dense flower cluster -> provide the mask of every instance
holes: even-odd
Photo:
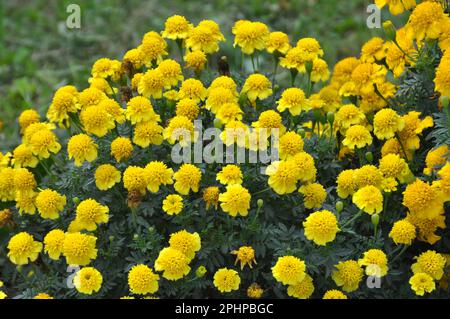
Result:
[[[206,291],[216,297],[278,297],[338,299],[380,297],[365,283],[382,278],[387,297],[439,296],[448,294],[448,232],[446,220],[450,198],[450,149],[443,135],[449,134],[450,62],[450,17],[438,1],[374,1],[380,8],[386,6],[394,16],[412,10],[406,25],[397,30],[390,21],[384,24],[386,39],[374,37],[362,47],[360,56],[341,59],[330,71],[321,44],[314,38],[295,39],[258,21],[239,20],[232,27],[233,47],[253,64],[232,65],[222,56],[216,69],[214,59],[226,37],[216,22],[204,19],[195,25],[179,14],[168,18],[162,31],[145,33],[139,46],[126,52],[120,61],[102,57],[93,64],[87,89],[64,86],[57,90],[44,116],[32,108],[19,116],[21,143],[9,152],[0,153],[0,227],[7,238],[0,238],[7,264],[0,275],[0,298],[16,295],[40,299],[94,296],[119,298],[206,297]],[[215,141],[232,150],[233,160],[220,162],[196,157],[195,148],[211,149],[195,122],[200,119],[204,128],[223,129]],[[271,162],[241,163],[233,156],[243,150],[247,156],[269,152],[279,154]],[[71,286],[61,287],[67,266],[78,267]],[[172,157],[176,148],[194,150],[181,164]],[[266,71],[266,65],[275,61],[274,71]],[[427,82],[410,84],[425,78]]]

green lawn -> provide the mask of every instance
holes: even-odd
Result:
[[[31,107],[39,109],[43,116],[56,87],[70,83],[82,89],[86,86],[91,64],[100,57],[121,58],[124,52],[138,44],[143,34],[150,30],[161,30],[167,17],[173,14],[183,14],[195,24],[202,19],[213,19],[219,23],[228,40],[222,49],[224,54],[230,53],[232,45],[231,27],[236,20],[245,18],[263,21],[273,29],[287,32],[294,41],[301,37],[312,36],[318,38],[324,48],[328,62],[332,65],[336,60],[345,56],[357,54],[362,43],[380,30],[369,30],[365,23],[367,16],[366,7],[371,1],[357,0],[348,1],[326,0],[300,0],[294,1],[284,0],[274,1],[252,0],[244,1],[230,0],[202,1],[185,1],[175,0],[162,2],[155,0],[141,1],[133,0],[75,1],[81,7],[82,28],[70,30],[66,28],[65,21],[68,15],[65,8],[74,1],[38,0],[32,2],[19,0],[2,2],[0,13],[0,116],[6,127],[0,138],[0,149],[6,149],[17,140],[16,116],[24,109]]]

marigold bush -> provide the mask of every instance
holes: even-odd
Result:
[[[148,31],[138,46],[126,52],[121,60],[102,58],[95,62],[85,89],[68,85],[58,88],[44,115],[31,108],[19,116],[21,144],[0,154],[0,298],[192,298],[251,297],[347,299],[351,298],[448,297],[450,239],[446,221],[450,198],[450,19],[447,6],[438,1],[376,1],[378,7],[387,7],[392,14],[410,15],[405,26],[395,26],[389,21],[384,22],[385,37],[369,38],[358,57],[346,57],[329,70],[321,44],[314,38],[295,39],[260,22],[240,20],[232,28],[233,39],[226,39],[216,21],[203,20],[196,25],[179,15],[168,17],[162,32]],[[247,155],[269,151],[280,156],[272,161],[212,161],[207,158],[174,160],[173,149],[211,148],[194,122],[201,119],[203,129],[216,128],[222,131],[214,140],[232,151],[233,156],[245,149]],[[220,43],[231,40],[242,62],[232,66],[220,52]]]

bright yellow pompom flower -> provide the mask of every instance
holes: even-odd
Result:
[[[77,232],[72,233],[66,233],[63,246],[63,254],[66,258],[67,264],[71,265],[75,265],[84,266],[88,264],[93,260],[97,258],[97,253],[96,244],[97,238],[92,235],[84,234]]]
[[[158,274],[153,273],[153,271],[146,265],[141,264],[132,267],[128,274],[128,282],[131,293],[136,294],[144,295],[157,292],[159,288],[158,282],[160,278]]]
[[[35,204],[42,218],[47,219],[55,219],[59,218],[59,214],[63,211],[66,204],[66,195],[61,195],[57,192],[50,189],[46,189],[39,192],[35,200]]]
[[[302,282],[306,276],[306,267],[305,262],[298,258],[293,256],[282,256],[284,257],[279,257],[276,263],[272,268],[272,273],[275,279],[285,285],[296,285]]]
[[[220,205],[223,211],[233,217],[236,217],[238,214],[244,217],[248,215],[248,210],[250,209],[250,205],[251,195],[247,189],[238,184],[228,185],[225,192],[219,195],[219,199]]]
[[[428,250],[417,257],[415,257],[416,261],[411,267],[414,274],[421,273],[426,273],[432,277],[436,280],[440,280],[444,274],[444,270],[446,265],[446,261],[445,257],[438,253],[432,250]]]
[[[410,278],[409,283],[411,287],[411,288],[415,293],[416,295],[420,296],[424,296],[425,293],[430,293],[435,290],[436,286],[434,281],[432,277],[429,275],[425,273],[416,273]]]
[[[80,227],[89,231],[93,231],[97,229],[97,225],[103,223],[107,223],[109,219],[109,207],[102,205],[93,199],[87,199],[81,202],[80,202],[76,209],[76,218],[77,222]]]
[[[48,254],[51,259],[55,260],[59,260],[60,257],[63,251],[64,240],[65,238],[65,234],[62,230],[58,229],[54,229],[48,233],[47,234],[44,238],[44,251]]]
[[[33,236],[26,232],[22,232],[13,236],[10,240],[7,247],[9,251],[7,255],[11,262],[17,265],[24,265],[35,261],[42,250],[43,245],[39,242],[34,240]]]
[[[324,210],[310,214],[303,223],[305,230],[305,235],[308,240],[311,240],[318,245],[324,246],[328,243],[334,240],[339,229],[336,216],[328,210]]]
[[[95,174],[95,182],[98,189],[104,191],[109,189],[113,187],[113,186],[121,181],[121,174],[119,170],[118,170],[113,166],[109,164],[103,164],[105,165],[101,165],[96,169]]]
[[[236,290],[238,290],[241,282],[241,280],[237,271],[231,269],[225,268],[220,268],[214,275],[214,285],[221,293],[230,292]]]
[[[383,209],[383,196],[380,190],[374,186],[370,185],[362,188],[355,193],[352,198],[353,203],[361,210],[371,215],[380,213]]]
[[[71,137],[68,143],[68,149],[69,159],[74,158],[75,162],[75,166],[81,167],[84,161],[92,162],[97,158],[98,154],[98,146],[94,142],[91,137],[85,134],[79,134]]]
[[[89,295],[93,294],[94,292],[98,292],[102,286],[103,278],[100,272],[96,269],[92,267],[85,267],[78,271],[73,279],[73,283],[78,292]]]
[[[167,279],[173,281],[179,280],[185,276],[189,273],[191,269],[189,266],[189,258],[184,254],[180,251],[172,247],[168,247],[161,250],[158,257],[155,262],[154,266],[156,271],[161,271],[163,272],[162,276]]]
[[[371,249],[363,253],[363,257],[357,261],[360,266],[365,266],[365,272],[367,276],[371,276],[382,277],[386,275],[388,270],[388,260],[386,254],[382,250],[378,249]]]
[[[174,175],[175,182],[174,187],[177,192],[182,195],[188,195],[191,190],[195,193],[198,192],[202,174],[199,168],[191,164],[183,164],[180,168]]]
[[[185,230],[182,230],[177,232],[170,235],[169,243],[170,247],[180,251],[191,261],[194,257],[196,252],[200,251],[201,245],[201,240],[198,232],[190,233]]]
[[[164,212],[165,212],[169,215],[178,215],[182,211],[184,206],[183,204],[183,200],[181,196],[176,194],[170,194],[172,195],[168,195],[163,201],[163,205],[162,208]]]
[[[363,269],[359,266],[357,261],[351,260],[340,262],[336,265],[336,269],[332,274],[332,278],[338,286],[341,286],[343,291],[348,292],[352,292],[358,289],[360,283],[363,277]]]

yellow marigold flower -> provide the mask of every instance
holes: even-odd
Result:
[[[259,116],[258,121],[252,123],[252,126],[257,129],[260,129],[256,131],[258,132],[262,129],[263,130],[267,130],[266,134],[268,138],[270,134],[271,134],[273,129],[278,129],[279,133],[279,136],[281,136],[285,133],[286,129],[283,124],[282,122],[282,118],[280,114],[273,110],[263,111]]]
[[[98,292],[102,286],[103,278],[100,272],[96,269],[92,267],[85,267],[78,271],[73,279],[73,283],[78,292],[85,294],[90,295],[94,292]]]
[[[214,206],[216,210],[218,206],[218,204],[220,191],[218,187],[214,186],[212,186],[205,189],[204,188],[203,195],[203,200],[205,201],[207,210],[212,206]]]
[[[76,209],[76,218],[77,222],[80,227],[89,231],[93,231],[97,229],[97,225],[103,223],[107,223],[109,219],[109,207],[102,205],[93,199],[88,199],[79,203]]]
[[[114,118],[107,112],[105,108],[98,105],[94,105],[83,109],[80,114],[80,120],[82,125],[84,129],[87,133],[95,135],[101,137],[105,136],[111,129],[115,128]]]
[[[220,135],[220,140],[228,146],[235,144],[242,148],[248,146],[249,128],[247,125],[240,121],[230,121],[225,125],[225,129]]]
[[[165,163],[157,161],[153,161],[146,165],[145,169],[147,173],[148,185],[147,187],[150,192],[157,193],[161,185],[173,184],[172,177],[174,173],[172,169],[167,167]]]
[[[10,164],[12,156],[12,154],[8,152],[9,153],[3,154],[1,151],[0,153],[0,169],[8,167]]]
[[[279,257],[276,263],[272,268],[272,274],[276,280],[284,285],[296,285],[300,283],[305,279],[306,275],[306,267],[305,262],[298,258],[294,256],[282,256],[284,257]]]
[[[37,258],[42,249],[42,243],[34,240],[33,236],[26,232],[22,232],[13,236],[10,240],[7,247],[9,251],[7,255],[11,262],[17,265],[24,265],[30,262],[34,262]]]
[[[393,239],[394,242],[398,245],[398,244],[411,245],[412,241],[416,238],[416,229],[413,224],[406,220],[402,220],[395,222],[389,234],[389,237]]]
[[[39,192],[35,200],[36,206],[42,218],[47,219],[55,219],[59,218],[59,214],[63,211],[66,204],[66,195],[61,195],[57,192],[50,189],[46,189]]]
[[[40,293],[36,295],[33,299],[54,299],[53,297],[46,293]]]
[[[221,293],[232,292],[230,291],[238,290],[241,282],[241,280],[237,271],[231,269],[225,268],[220,268],[214,275],[214,285]]]
[[[311,209],[316,208],[320,208],[325,201],[327,195],[326,191],[322,185],[317,183],[312,183],[310,184],[303,185],[299,188],[299,192],[303,195],[304,204],[306,208]]]
[[[205,104],[205,108],[209,110],[214,114],[217,114],[221,107],[226,104],[232,103],[237,104],[237,97],[232,91],[227,88],[223,87],[217,87],[215,88],[210,88],[208,92],[208,97]]]
[[[238,95],[237,90],[237,85],[234,80],[230,77],[226,76],[219,76],[212,81],[207,91],[211,91],[212,89],[220,87],[228,89],[235,95],[237,96]]]
[[[356,170],[355,171],[355,179],[357,187],[360,188],[367,186],[371,186],[380,187],[383,180],[383,178],[382,174],[378,168],[373,165],[365,165],[360,168]]]
[[[411,213],[411,214],[419,216],[423,218],[434,218],[444,211],[443,202],[444,200],[442,192],[437,188],[419,179],[416,180],[416,181],[408,185],[403,193],[403,205],[407,207]]]
[[[365,266],[365,272],[367,276],[371,276],[382,277],[386,275],[388,271],[388,260],[386,254],[382,250],[376,249],[371,249],[363,253],[363,257],[357,261],[360,266]]]
[[[186,48],[192,51],[201,50],[207,54],[211,54],[219,51],[219,47],[217,35],[212,29],[205,25],[198,25],[190,30],[188,37],[185,42]]]
[[[114,121],[120,124],[124,123],[125,121],[125,110],[121,107],[119,103],[112,99],[107,98],[109,99],[102,100],[98,105],[99,108],[104,108],[108,114],[112,117]]]
[[[383,209],[383,196],[380,190],[374,186],[370,185],[364,187],[360,189],[353,195],[352,200],[355,205],[361,210],[371,215],[380,213]]]
[[[108,81],[103,78],[96,78],[90,77],[88,80],[89,83],[91,88],[94,88],[99,90],[107,95],[113,95],[113,94],[118,92],[120,90],[114,87],[113,89],[109,84]],[[76,105],[79,109],[82,106],[78,103],[78,99],[76,99],[77,103]],[[50,119],[48,116],[50,114],[46,114],[50,121]],[[64,124],[64,122],[63,122],[59,124]],[[52,122],[56,122],[54,121],[52,120]]]
[[[29,109],[24,111],[19,115],[18,121],[22,133],[25,132],[26,128],[30,125],[34,123],[39,123],[40,121],[40,116],[38,112],[33,109]]]
[[[67,264],[71,265],[75,265],[84,266],[89,264],[93,260],[97,259],[97,253],[96,244],[97,238],[94,236],[77,232],[72,233],[66,233],[63,245],[63,255],[65,256]]]
[[[244,84],[242,89],[242,93],[246,93],[249,100],[253,103],[255,103],[257,99],[263,100],[267,98],[272,95],[273,91],[272,90],[272,84],[268,78],[261,74],[251,74],[246,80]]]
[[[159,288],[158,282],[160,278],[158,274],[153,273],[153,272],[147,265],[139,264],[141,265],[136,265],[132,267],[128,274],[128,282],[131,293],[144,295],[157,292]]]
[[[250,206],[251,195],[247,189],[238,184],[228,185],[226,188],[226,192],[219,195],[220,205],[223,211],[233,217],[236,217],[238,214],[244,217],[248,215],[248,211]]]
[[[219,25],[214,21],[212,20],[203,20],[199,22],[198,26],[205,27],[211,30],[214,38],[218,41],[224,41],[226,40],[223,34],[221,33]]]
[[[289,285],[287,292],[289,296],[299,299],[309,299],[315,290],[312,277],[307,274],[306,274],[305,278],[299,283],[295,285]]]
[[[174,15],[170,17],[165,21],[165,28],[162,32],[162,37],[174,40],[180,39],[184,39],[188,37],[188,34],[192,26],[187,19],[183,16],[178,15]]]
[[[337,193],[340,198],[346,198],[349,196],[353,195],[357,188],[356,175],[354,170],[343,170],[338,176],[336,181],[337,185]]]
[[[379,37],[374,37],[364,44],[361,50],[361,61],[367,63],[374,63],[374,62],[383,60],[385,58],[386,54],[385,44],[383,39]]]
[[[120,70],[120,63],[117,63],[117,61],[108,59],[109,58],[101,58],[96,61],[95,62],[92,67],[91,73],[94,78],[101,77],[99,78],[104,78],[115,77]]]
[[[276,53],[280,54],[286,54],[291,47],[289,42],[289,38],[288,35],[283,32],[275,31],[277,32],[271,32],[266,42],[266,49],[268,53],[272,54]]]
[[[241,246],[238,250],[234,250],[230,253],[236,256],[235,265],[239,262],[240,262],[241,270],[247,265],[251,268],[252,268],[252,263],[257,264],[255,257],[255,253],[254,249],[250,246]]]
[[[368,93],[374,91],[374,84],[380,84],[385,81],[385,77],[387,73],[387,69],[384,66],[373,63],[362,63],[356,67],[352,74],[352,80],[356,87],[357,92],[362,93]]]
[[[112,141],[111,146],[111,154],[115,159],[118,162],[125,161],[129,158],[131,157],[133,150],[133,146],[129,138],[123,137],[117,137],[116,139]]]
[[[163,136],[164,129],[156,122],[150,121],[141,122],[137,123],[134,129],[133,134],[133,143],[143,148],[147,148],[150,145],[161,145],[164,139]]]
[[[223,167],[221,171],[217,174],[216,180],[218,180],[221,184],[226,185],[238,184],[242,184],[243,179],[243,175],[241,170],[238,166],[229,164]]]
[[[233,28],[233,34],[235,35],[234,48],[237,44],[241,48],[242,52],[246,54],[253,54],[256,49],[260,51],[266,49],[266,44],[269,39],[270,32],[268,27],[263,23],[259,22],[255,22],[244,20],[243,22],[242,20],[236,22]]]
[[[224,103],[219,109],[216,115],[216,118],[220,120],[222,124],[227,124],[228,122],[235,121],[241,121],[243,117],[244,113],[243,111],[237,103]]]
[[[39,160],[33,154],[30,148],[25,144],[21,144],[15,148],[13,152],[13,159],[11,160],[11,164],[12,164],[14,168],[26,167],[35,168],[39,162]]]
[[[260,299],[264,293],[264,291],[261,287],[261,286],[256,283],[253,283],[248,287],[247,292],[247,297],[254,299]]]
[[[123,175],[123,183],[125,188],[130,192],[137,191],[144,195],[148,186],[148,172],[143,168],[135,166],[128,166]]]
[[[382,147],[381,151],[381,155],[384,157],[388,154],[396,154],[400,156],[400,157],[404,157],[403,151],[399,142],[396,138],[391,138],[386,141]],[[405,150],[409,159],[413,158],[412,157],[412,152],[408,150]]]
[[[440,63],[436,70],[436,76],[434,80],[435,86],[435,90],[440,93],[444,96],[450,96],[450,64],[449,59],[445,59],[443,58]],[[444,57],[449,55],[445,54]]]
[[[310,182],[314,182],[316,178],[317,171],[315,165],[313,157],[309,154],[305,152],[300,152],[294,156],[288,161],[292,161],[296,166],[298,170],[294,170],[293,174],[298,174],[297,177],[299,180],[305,183]]]
[[[131,63],[132,66],[136,69],[140,69],[146,62],[146,58],[144,52],[139,48],[133,48],[135,49],[128,50],[123,57],[123,62],[128,63],[126,62]]]
[[[334,67],[332,79],[331,80],[332,84],[334,84],[339,87],[351,80],[351,75],[353,71],[361,62],[357,58],[353,57],[349,57],[342,60],[338,61]]]
[[[189,98],[184,98],[186,99],[181,99],[176,105],[176,115],[179,116],[183,116],[187,117],[191,121],[195,120],[198,116],[200,112],[200,109],[196,101]]]
[[[202,51],[198,50],[190,52],[187,52],[183,59],[184,59],[186,68],[192,68],[194,71],[199,72],[203,70],[204,69],[207,62],[207,58],[206,54]]]
[[[160,116],[154,112],[154,110],[150,100],[142,96],[136,96],[127,103],[127,107],[125,113],[127,119],[131,121],[132,124],[134,124],[145,121],[160,122]]]
[[[16,191],[15,193],[14,182],[14,174],[15,170],[11,168],[7,167],[7,168],[0,169],[0,200],[4,202],[11,201],[15,199]]]
[[[169,195],[163,200],[163,204],[162,208],[164,212],[165,212],[169,215],[178,215],[182,211],[184,206],[183,204],[183,200],[181,196],[176,194],[172,194],[170,195]]]
[[[397,191],[397,189],[398,183],[396,179],[391,177],[383,178],[383,179],[381,183],[381,191],[382,189],[385,193],[389,193]]]
[[[150,31],[143,36],[142,42],[138,49],[144,53],[146,63],[149,65],[155,62],[159,63],[164,58],[162,57],[168,54],[166,50],[167,44],[163,38],[155,31]]]
[[[74,158],[75,162],[75,166],[81,167],[84,161],[92,162],[97,158],[98,154],[98,146],[94,142],[88,135],[84,134],[79,134],[71,137],[68,143],[68,149],[69,159]]]
[[[416,257],[415,256],[416,262],[410,267],[414,274],[421,273],[425,273],[429,275],[436,280],[440,280],[444,274],[444,269],[446,265],[446,260],[444,256],[431,250],[429,250]]]
[[[304,144],[303,140],[300,135],[294,132],[287,132],[286,134],[282,135],[279,139],[279,154],[281,159],[284,160],[288,159],[297,154],[303,151]]]
[[[300,49],[304,52],[306,60],[307,61],[314,61],[316,58],[321,57],[325,54],[321,47],[319,42],[314,38],[302,38],[297,41],[296,46],[296,47]]]
[[[428,175],[430,175],[434,172],[435,172],[437,167],[438,168],[444,165],[450,158],[450,150],[448,146],[447,145],[443,145],[431,150],[427,153],[427,155],[425,161],[426,166],[424,169],[424,173]]]
[[[185,230],[182,230],[177,232],[170,235],[169,243],[170,247],[180,251],[191,261],[195,257],[195,253],[199,251],[201,247],[201,240],[198,232],[190,233]]]
[[[199,186],[201,180],[202,174],[199,168],[194,165],[190,164],[183,164],[180,168],[174,175],[175,182],[174,187],[176,191],[182,195],[188,195],[191,189],[194,193],[198,192]]]
[[[347,129],[347,130],[345,134],[345,138],[342,142],[343,145],[346,146],[351,149],[359,148],[363,148],[367,145],[371,145],[372,143],[372,137],[370,133],[367,129],[367,128],[361,125],[354,125]]]
[[[46,116],[50,122],[55,123],[64,124],[64,122],[69,120],[69,114],[77,112],[80,106],[78,103],[78,93],[76,89],[72,90],[66,87],[62,87],[56,91],[53,97],[52,102],[48,108]]]
[[[288,88],[282,93],[281,97],[277,102],[277,109],[279,112],[283,112],[287,109],[291,115],[295,116],[299,115],[303,111],[310,111],[311,107],[304,93],[301,89],[297,88]]]
[[[59,260],[60,257],[63,252],[63,248],[65,236],[65,234],[62,230],[58,229],[54,229],[48,233],[47,234],[44,238],[44,251],[48,254],[51,259],[55,260]]]
[[[444,12],[442,4],[437,2],[427,1],[418,5],[411,14],[408,22],[408,26],[411,27],[414,32],[415,37],[417,41],[421,41],[425,38],[433,39],[437,39],[442,31],[442,29],[444,22],[449,17]]]
[[[338,111],[335,116],[335,120],[338,127],[345,130],[349,128],[350,126],[362,124],[365,120],[365,116],[364,114],[359,108],[352,104],[348,104],[343,106],[338,110]]]
[[[436,287],[433,278],[429,275],[425,273],[416,273],[410,278],[409,283],[411,285],[411,289],[415,292],[416,295],[422,296],[426,293],[430,293],[435,290]]]
[[[202,82],[198,80],[193,78],[190,78],[183,81],[180,88],[178,97],[179,99],[188,98],[195,100],[197,102],[203,101],[205,100],[207,95],[207,91]]]
[[[329,290],[325,292],[322,299],[348,299],[348,298],[345,294],[338,290]]]
[[[387,5],[389,6],[389,10],[392,15],[397,15],[402,14],[402,13],[415,7],[416,5],[416,1],[414,0],[404,0],[400,1],[396,0],[375,0],[375,3],[380,9]]]
[[[450,162],[448,162],[439,170],[438,175],[441,179],[437,182],[439,186],[440,189],[442,190],[446,197],[447,202],[450,198]]]
[[[428,116],[422,120],[419,117],[421,113],[413,111],[401,117],[405,124],[404,128],[399,132],[399,137],[403,144],[406,149],[411,150],[415,150],[420,148],[420,140],[419,136],[422,132],[425,129],[433,126],[433,120],[431,116]]]
[[[393,178],[398,179],[401,183],[405,183],[413,178],[412,172],[410,170],[408,165],[404,159],[400,158],[400,156],[396,154],[388,154],[380,159],[379,168],[380,172],[382,173],[385,178]]]
[[[297,187],[297,183],[299,179],[299,169],[294,161],[289,160],[287,161],[278,161],[274,162],[267,167],[265,172],[269,177],[268,184],[276,193],[280,195],[287,194],[291,193],[295,191]]]
[[[19,214],[25,214],[34,215],[36,211],[36,206],[35,202],[37,194],[37,193],[32,192],[32,193],[25,194],[17,193],[15,199],[16,203],[16,207],[19,211]]]
[[[142,78],[144,74],[145,73],[135,73],[131,81],[131,86],[134,91],[138,91],[138,89],[139,83]]]
[[[327,62],[326,61],[319,58],[318,58],[313,61],[313,63],[311,75],[311,81],[315,83],[320,81],[325,82],[329,79],[330,75],[330,71],[329,71]]]
[[[444,53],[449,47],[450,49],[450,19],[446,19],[443,24],[442,31],[442,32],[439,37],[439,46]]]
[[[332,278],[337,285],[341,287],[343,291],[348,292],[352,292],[358,289],[360,283],[363,277],[363,269],[359,266],[357,261],[353,260],[349,260],[340,262],[335,266],[336,270],[332,274]]]
[[[154,266],[156,271],[161,271],[163,272],[162,276],[168,280],[175,281],[180,279],[189,274],[191,269],[189,266],[189,258],[180,251],[174,248],[166,247],[161,250],[158,257],[155,262]]]
[[[47,129],[41,129],[32,135],[28,143],[32,153],[40,158],[49,158],[51,153],[55,154],[59,152],[62,146],[58,143],[56,135],[51,131]]]
[[[90,87],[86,89],[79,93],[78,98],[79,103],[81,107],[81,109],[83,109],[90,106],[99,104],[101,101],[107,98],[106,94],[98,89],[93,87]]]
[[[385,101],[392,99],[395,95],[397,89],[395,85],[389,82],[384,82],[384,83],[377,85],[378,91],[383,97],[382,99],[376,92],[372,92],[365,94],[361,94],[361,101],[359,107],[365,114],[375,113],[389,104]]]
[[[307,239],[311,240],[318,245],[323,246],[332,241],[336,238],[336,234],[339,230],[336,217],[333,213],[327,210],[323,210],[321,211],[315,212],[309,215],[303,223],[303,227],[305,227],[305,235]]]
[[[152,98],[158,99],[162,98],[162,93],[164,86],[165,79],[162,73],[159,69],[151,69],[146,71],[140,80],[138,86],[138,93],[147,98],[154,97]]]
[[[14,170],[14,189],[15,189],[17,193],[25,195],[32,194],[37,185],[37,183],[35,179],[34,174],[27,169],[25,168],[19,168]]]
[[[160,71],[163,76],[165,89],[169,89],[173,87],[177,86],[179,81],[183,81],[184,78],[182,72],[181,67],[177,61],[171,59],[167,59],[163,61],[158,65],[158,70]]]

